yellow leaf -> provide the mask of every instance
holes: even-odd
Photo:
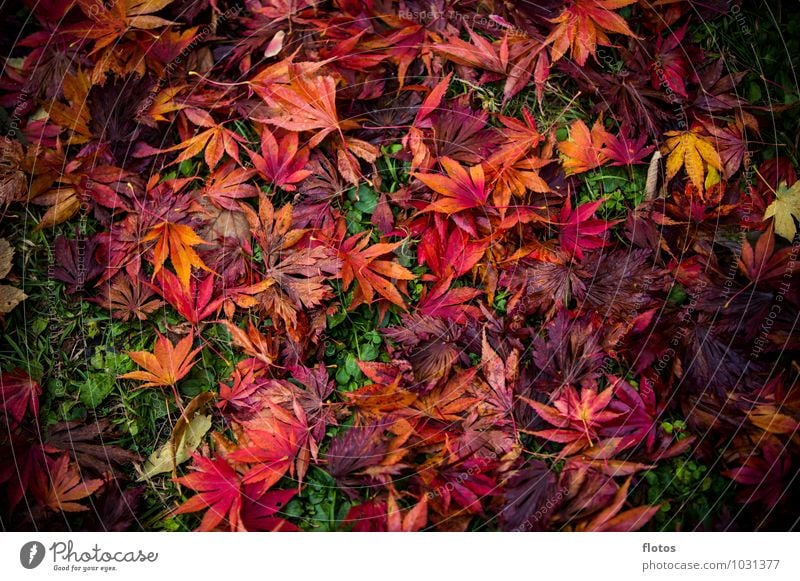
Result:
[[[715,169],[722,173],[723,169],[722,162],[718,152],[696,129],[684,132],[672,131],[666,133],[667,139],[661,149],[661,153],[668,156],[666,166],[666,177],[667,181],[671,180],[683,166],[693,185],[702,191],[704,187],[704,178],[707,166]]]
[[[795,219],[800,219],[800,181],[796,181],[791,188],[787,188],[787,183],[781,182],[776,192],[776,198],[767,208],[764,215],[765,220],[772,216],[775,233],[790,241],[794,239],[797,230],[795,223]]]
[[[179,438],[175,441],[175,433],[159,448],[153,452],[141,468],[139,481],[149,479],[156,475],[172,471],[176,466],[188,460],[200,444],[203,437],[211,427],[211,417],[203,414],[197,414],[188,423]]]

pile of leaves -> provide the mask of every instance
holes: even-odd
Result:
[[[798,516],[800,393],[796,360],[800,189],[791,149],[762,147],[773,116],[793,108],[745,96],[748,68],[727,57],[703,31],[730,18],[730,2],[647,2],[604,0],[521,2],[418,0],[26,0],[6,20],[19,39],[5,39],[0,102],[6,110],[0,203],[4,209],[2,233],[18,250],[14,286],[29,298],[6,316],[0,389],[0,521],[6,529],[330,530],[378,531],[723,529],[792,529]],[[39,327],[36,316],[57,312]]]

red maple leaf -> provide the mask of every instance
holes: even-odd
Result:
[[[726,471],[722,474],[728,477],[744,487],[738,494],[739,501],[745,503],[752,503],[759,502],[769,508],[773,507],[785,496],[792,469],[792,459],[785,449],[784,445],[772,439],[768,439],[763,442],[761,446],[748,454],[741,466]]]
[[[459,228],[450,227],[447,221],[436,217],[433,224],[429,224],[422,233],[420,242],[417,248],[418,261],[420,265],[426,265],[431,271],[433,275],[426,275],[422,279],[443,279],[452,273],[457,277],[469,272],[483,257],[490,244],[489,240],[472,240],[466,232]]]
[[[207,275],[201,279],[191,278],[188,288],[182,286],[177,276],[168,270],[161,270],[156,278],[156,284],[152,286],[185,320],[193,325],[197,325],[217,312],[226,298],[221,295],[215,296],[214,290],[214,279],[213,275]]]
[[[13,429],[18,427],[28,410],[34,418],[38,420],[39,406],[39,397],[42,392],[42,387],[20,368],[10,372],[0,374],[0,407],[5,413],[9,426]]]
[[[469,287],[459,287],[451,288],[453,274],[438,282],[429,289],[424,290],[418,302],[417,309],[420,315],[436,316],[453,321],[460,324],[465,324],[471,317],[474,321],[483,317],[479,307],[466,304],[471,300],[482,294],[483,291]]]
[[[244,446],[232,452],[230,458],[238,462],[249,464],[253,464],[244,475],[244,483],[260,483],[263,491],[268,490],[293,468],[293,463],[298,453],[299,447],[302,443],[302,436],[294,426],[275,420],[267,423],[259,422],[259,427],[248,429],[246,434],[247,440]]]
[[[296,191],[296,184],[311,175],[311,170],[305,169],[308,163],[310,152],[308,147],[298,148],[299,139],[298,133],[288,132],[278,141],[269,129],[263,128],[261,136],[261,153],[248,152],[255,168],[260,176],[275,186],[287,191]]]
[[[597,208],[606,200],[602,199],[592,202],[588,202],[578,207],[573,210],[568,195],[561,210],[559,218],[561,225],[559,236],[561,247],[571,255],[579,259],[583,259],[583,251],[593,249],[601,248],[610,244],[604,234],[618,222],[592,218]]]
[[[443,157],[438,160],[447,173],[447,176],[427,173],[413,173],[414,176],[440,196],[435,199],[424,210],[446,214],[451,217],[457,226],[475,238],[478,236],[474,217],[470,210],[487,207],[490,190],[487,186],[483,169],[480,164],[471,167],[467,170],[454,160],[447,157]]]
[[[590,518],[578,524],[576,530],[584,531],[629,532],[637,531],[647,523],[660,509],[661,505],[637,507],[621,512],[626,500],[632,477],[629,477],[622,486],[620,486],[609,504]]]
[[[297,527],[286,520],[276,515],[297,493],[298,489],[276,490],[271,490],[259,495],[258,485],[244,485],[244,501],[241,508],[241,521],[246,531],[286,532],[300,531]]]
[[[612,399],[612,387],[600,392],[585,388],[578,391],[574,386],[566,386],[561,390],[560,394],[551,407],[523,397],[539,416],[556,428],[537,431],[534,435],[553,442],[567,444],[561,452],[563,457],[595,445],[600,439],[598,430],[620,414],[607,409]]]
[[[791,247],[782,248],[775,253],[775,237],[773,228],[767,228],[758,238],[754,245],[745,239],[742,244],[741,256],[738,262],[740,269],[751,282],[774,283],[779,279],[784,276],[787,271],[792,251]]]
[[[173,481],[198,493],[174,510],[174,514],[185,514],[207,509],[197,530],[202,531],[211,531],[216,529],[223,520],[227,520],[231,531],[243,530],[241,519],[242,500],[240,476],[224,458],[209,459],[195,454],[192,472]]]
[[[620,135],[607,134],[606,142],[605,146],[601,148],[601,154],[610,160],[612,166],[624,166],[644,163],[645,158],[654,150],[655,146],[645,146],[648,136],[643,134],[636,138],[629,137],[626,130],[621,130]]]

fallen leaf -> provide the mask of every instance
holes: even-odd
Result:
[[[776,191],[776,198],[767,208],[764,215],[765,220],[772,216],[775,233],[790,241],[793,240],[797,231],[795,219],[800,219],[800,181],[796,181],[791,188],[787,188],[786,182],[781,182]]]

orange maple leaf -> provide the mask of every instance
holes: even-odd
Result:
[[[162,268],[168,256],[183,287],[188,291],[189,287],[192,265],[212,273],[192,247],[205,243],[189,226],[170,222],[163,223],[153,227],[143,239],[143,242],[157,240],[154,250],[154,268],[153,277],[155,277]]]
[[[92,53],[115,43],[133,29],[150,30],[170,25],[176,23],[154,15],[154,13],[161,10],[175,0],[119,0],[109,3],[108,9],[103,2],[89,0],[78,0],[78,4],[88,19],[66,27],[67,31],[82,39],[91,39],[95,41]]]
[[[405,309],[405,304],[401,294],[389,279],[410,280],[416,278],[412,272],[395,262],[379,258],[394,251],[403,242],[389,243],[378,243],[367,248],[369,241],[368,233],[364,232],[350,237],[343,242],[339,251],[339,257],[342,261],[342,279],[343,287],[346,291],[354,280],[358,283],[350,309],[354,309],[358,304],[372,302],[375,292],[396,305]]]
[[[238,163],[240,162],[238,143],[242,143],[246,140],[236,133],[217,123],[207,111],[193,108],[184,108],[181,113],[196,127],[205,129],[171,147],[161,150],[161,152],[172,152],[177,151],[181,152],[171,164],[178,164],[191,158],[203,151],[206,164],[213,170],[219,163],[225,152]]]
[[[595,56],[596,46],[612,46],[607,33],[616,33],[636,37],[623,18],[612,10],[635,3],[637,0],[576,0],[565,8],[559,16],[551,20],[556,26],[545,40],[545,44],[552,44],[551,54],[553,63],[561,58],[570,50],[573,60],[582,67],[590,55]]]
[[[609,133],[604,128],[600,119],[597,119],[590,131],[583,120],[576,120],[570,127],[570,139],[560,142],[558,146],[563,156],[563,167],[567,175],[571,175],[588,171],[596,168],[606,163],[608,159],[602,150],[609,137]]]
[[[123,379],[132,379],[146,382],[139,387],[161,387],[169,386],[174,387],[178,381],[187,375],[196,362],[192,360],[202,347],[192,350],[192,336],[188,335],[182,339],[174,346],[168,338],[158,333],[154,347],[153,353],[143,351],[127,352],[128,356],[141,367],[145,370],[131,372],[118,376]]]

